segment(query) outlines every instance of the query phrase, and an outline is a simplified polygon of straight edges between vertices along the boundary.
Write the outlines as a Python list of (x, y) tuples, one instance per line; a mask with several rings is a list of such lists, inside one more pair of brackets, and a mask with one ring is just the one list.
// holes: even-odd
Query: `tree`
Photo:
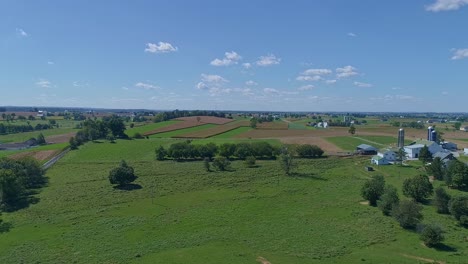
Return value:
[(250, 119), (250, 127), (252, 128), (256, 128), (257, 126), (258, 119), (257, 121), (257, 119), (253, 117), (253, 118)]
[(134, 173), (134, 171), (133, 167), (127, 165), (127, 164), (124, 159), (123, 161), (122, 159), (119, 166), (111, 170), (108, 177), (111, 184), (116, 184), (121, 187), (130, 183), (131, 183), (137, 179), (137, 177)]
[(412, 178), (405, 179), (403, 183), (403, 194), (408, 197), (412, 198), (417, 202), (422, 202), (431, 195), (433, 194), (433, 187), (431, 183), (430, 182), (428, 177), (423, 175), (419, 175)]
[(361, 189), (361, 196), (365, 199), (369, 201), (369, 205), (374, 206), (378, 205), (377, 204), (377, 200), (379, 200), (381, 196), (384, 192), (385, 186), (385, 180), (383, 176), (381, 175), (373, 175), (371, 179), (367, 180), (364, 184)]
[(436, 246), (441, 243), (444, 239), (443, 230), (440, 226), (432, 224), (427, 224), (429, 225), (425, 225), (421, 233), (420, 238), (426, 246), (431, 247)]
[(230, 161), (225, 157), (221, 156), (217, 156), (213, 161), (213, 164), (212, 164), (216, 169), (220, 171), (224, 171), (228, 169), (230, 165)]
[(115, 115), (114, 115), (107, 121), (107, 125), (113, 136), (119, 138), (127, 138), (126, 134), (124, 132), (126, 128), (125, 124), (122, 118), (119, 117)]
[(22, 197), (24, 193), (24, 188), (19, 179), (12, 170), (8, 169), (0, 169), (0, 205), (5, 208), (8, 209), (12, 207), (17, 204), (17, 203)]
[(216, 144), (212, 142), (210, 142), (210, 143), (202, 145), (197, 145), (197, 150), (200, 157), (205, 158), (209, 158), (210, 160), (215, 156), (218, 151), (218, 148)]
[(160, 145), (155, 151), (156, 155), (156, 159), (160, 161), (164, 160), (166, 155), (167, 155), (167, 153), (164, 147)]
[(435, 191), (434, 203), (436, 207), (438, 213), (443, 214), (448, 214), (449, 212), (449, 203), (451, 199), (451, 196), (447, 193), (443, 187), (437, 187)]
[(380, 200), (377, 201), (377, 205), (384, 215), (390, 215), (391, 211), (393, 207), (399, 204), (399, 198), (397, 190), (394, 186), (390, 185), (387, 185), (384, 190), (384, 193), (381, 195)]
[(41, 132), (37, 137), (37, 144), (39, 145), (43, 145), (47, 144), (47, 143), (43, 134)]
[(77, 149), (79, 144), (78, 143), (75, 139), (75, 137), (71, 137), (69, 140), (69, 145), (72, 150), (73, 150)]
[(464, 186), (468, 185), (468, 167), (464, 163), (457, 160), (453, 160), (449, 162), (445, 175), (445, 180), (448, 186), (454, 186), (458, 188), (462, 188)]
[(232, 155), (233, 156), (236, 151), (236, 145), (231, 143), (224, 143), (220, 146), (219, 151), (219, 155), (225, 157), (229, 159)]
[(398, 205), (394, 206), (392, 210), (391, 215), (399, 222), (400, 226), (406, 229), (411, 229), (416, 227), (422, 219), (423, 215), (421, 214), (422, 206), (417, 203), (413, 201), (401, 201)]
[(460, 130), (462, 123), (460, 122), (455, 122), (453, 125), (454, 129), (456, 130)]
[(297, 167), (297, 163), (296, 165), (292, 152), (287, 146), (283, 146), (281, 150), (280, 159), (279, 158), (281, 168), (285, 173), (286, 175), (290, 175), (291, 171), (295, 169)]
[(450, 214), (454, 216), (458, 221), (462, 220), (462, 216), (468, 217), (468, 196), (458, 196), (453, 198), (452, 198), (449, 203), (449, 210)]
[(297, 146), (296, 151), (299, 157), (304, 158), (310, 158), (321, 157), (323, 154), (324, 153), (322, 149), (315, 145), (304, 144), (302, 145)]
[(404, 149), (405, 148), (400, 148), (396, 154), (397, 160), (397, 162), (398, 160), (401, 166), (402, 164), (405, 159), (407, 154)]
[(419, 160), (423, 162), (423, 164), (425, 164), (430, 161), (432, 160), (432, 155), (427, 146), (425, 144), (423, 148), (422, 147), (419, 153)]
[(255, 167), (256, 162), (256, 158), (253, 156), (249, 156), (245, 158), (244, 165), (249, 168), (251, 168)]
[(349, 128), (348, 133), (352, 135), (354, 135), (356, 133), (356, 129), (354, 125), (351, 125)]
[(431, 164), (432, 165), (427, 166), (427, 168), (426, 169), (429, 174), (433, 175), (435, 179), (439, 180), (443, 180), (444, 174), (444, 165), (440, 157), (435, 157)]

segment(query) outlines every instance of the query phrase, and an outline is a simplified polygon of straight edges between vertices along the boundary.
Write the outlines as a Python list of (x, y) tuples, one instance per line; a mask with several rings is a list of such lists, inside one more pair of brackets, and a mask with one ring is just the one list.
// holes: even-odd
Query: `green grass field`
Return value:
[(210, 124), (203, 124), (205, 125), (200, 125), (198, 126), (181, 129), (165, 132), (152, 135), (148, 136), (151, 138), (169, 138), (184, 134), (198, 131), (217, 126), (218, 125)]
[(53, 128), (55, 129), (50, 129), (37, 131), (21, 133), (2, 135), (0, 135), (0, 143), (21, 142), (28, 140), (33, 137), (36, 138), (41, 132), (45, 137), (49, 136), (65, 134), (78, 131), (78, 130), (71, 128)]
[[(347, 151), (354, 151), (358, 145), (363, 144), (367, 144), (372, 145), (378, 149), (396, 145), (397, 138), (392, 137), (388, 136), (362, 136), (348, 136), (330, 137), (324, 138), (334, 144), (340, 148)], [(405, 140), (406, 145), (411, 142), (410, 140)]]
[(0, 151), (0, 158), (4, 157), (8, 157), (18, 153), (21, 153), (35, 151), (54, 150), (62, 150), (66, 148), (69, 144), (67, 143), (59, 143), (57, 144), (53, 144), (41, 146), (33, 147), (28, 149), (20, 150), (4, 150)]
[[(49, 183), (37, 196), (39, 202), (16, 212), (3, 214), (4, 221), (13, 225), (8, 232), (0, 233), (0, 263), (253, 263), (257, 263), (256, 258), (262, 257), (273, 263), (418, 263), (417, 257), (450, 263), (465, 263), (468, 252), (467, 238), (468, 230), (457, 226), (451, 217), (436, 214), (433, 207), (426, 205), (424, 209), (425, 222), (436, 222), (444, 225), (447, 231), (445, 245), (457, 251), (436, 250), (421, 245), (418, 234), (401, 229), (393, 219), (385, 216), (376, 208), (360, 204), (359, 190), (365, 179), (375, 173), (384, 174), (388, 182), (400, 188), (403, 179), (419, 174), (420, 163), (416, 162), (407, 167), (391, 166), (376, 167), (377, 172), (365, 172), (363, 167), (369, 163), (368, 158), (333, 158), (313, 160), (299, 160), (298, 174), (292, 178), (284, 176), (277, 161), (258, 161), (258, 168), (245, 168), (240, 160), (233, 162), (231, 171), (224, 172), (205, 172), (202, 162), (154, 161), (154, 147), (161, 144), (167, 146), (176, 139), (142, 139), (138, 140), (119, 140), (115, 143), (89, 143), (70, 153), (47, 172)], [(119, 163), (119, 159), (126, 159), (139, 177), (136, 182), (142, 188), (129, 191), (114, 189), (107, 180), (108, 171)], [(230, 139), (218, 139), (222, 142)]]
[(249, 131), (253, 129), (249, 127), (238, 127), (238, 128), (231, 130), (221, 134), (216, 135), (209, 138), (216, 139), (223, 139), (232, 138), (236, 136)]

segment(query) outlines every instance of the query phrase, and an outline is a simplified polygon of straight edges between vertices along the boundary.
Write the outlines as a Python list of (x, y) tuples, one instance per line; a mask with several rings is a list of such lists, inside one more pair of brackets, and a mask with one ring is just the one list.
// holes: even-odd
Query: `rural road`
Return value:
[(46, 170), (52, 166), (53, 165), (66, 154), (70, 151), (70, 148), (67, 148), (67, 149), (63, 151), (57, 155), (55, 156), (44, 164), (43, 165), (43, 169)]

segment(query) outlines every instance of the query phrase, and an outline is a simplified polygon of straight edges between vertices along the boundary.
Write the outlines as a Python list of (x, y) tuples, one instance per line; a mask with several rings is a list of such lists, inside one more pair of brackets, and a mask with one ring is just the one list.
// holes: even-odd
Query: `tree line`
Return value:
[(226, 114), (222, 112), (211, 111), (197, 110), (192, 111), (180, 110), (176, 110), (172, 111), (163, 112), (156, 114), (154, 118), (154, 122), (160, 122), (170, 120), (176, 118), (182, 117), (199, 116), (213, 116), (217, 117), (226, 118)]
[[(220, 156), (228, 159), (235, 158), (244, 160), (248, 157), (253, 157), (257, 159), (274, 159), (281, 154), (281, 148), (273, 145), (267, 142), (251, 142), (229, 143), (224, 143), (219, 146), (211, 142), (206, 144), (194, 144), (189, 140), (184, 141), (171, 144), (167, 149), (162, 146), (156, 147), (156, 158), (159, 160), (163, 160), (167, 158), (173, 159), (177, 161), (198, 159), (202, 159), (206, 158), (211, 159), (216, 156)], [(290, 149), (292, 150), (293, 155), (303, 158), (321, 158), (324, 152), (319, 146), (305, 144), (303, 145), (291, 145)]]
[(36, 124), (33, 128), (33, 126), (29, 124), (20, 125), (8, 124), (0, 123), (0, 134), (11, 134), (27, 132), (42, 130), (51, 129), (55, 127), (54, 125), (48, 124)]
[(0, 208), (5, 211), (10, 211), (22, 206), (23, 205), (28, 203), (28, 197), (32, 190), (42, 187), (46, 183), (46, 179), (44, 175), (44, 172), (40, 164), (34, 159), (29, 157), (18, 160), (14, 160), (6, 158), (0, 158)]
[(71, 149), (75, 149), (86, 142), (101, 139), (106, 139), (112, 142), (117, 138), (129, 138), (125, 133), (126, 127), (122, 118), (114, 115), (110, 117), (105, 117), (101, 120), (95, 119), (88, 119), (84, 121), (81, 125), (81, 130), (79, 130), (75, 136), (70, 138), (69, 143)]

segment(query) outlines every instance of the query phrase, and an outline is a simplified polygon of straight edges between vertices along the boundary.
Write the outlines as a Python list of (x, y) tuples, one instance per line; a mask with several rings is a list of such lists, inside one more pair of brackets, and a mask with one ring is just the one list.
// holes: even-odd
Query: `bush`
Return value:
[(208, 172), (212, 171), (211, 170), (210, 162), (210, 158), (204, 158), (203, 162), (205, 170)]
[(401, 201), (398, 205), (394, 206), (392, 210), (391, 215), (399, 222), (400, 226), (406, 229), (411, 229), (416, 227), (424, 216), (421, 214), (422, 206), (417, 203), (413, 201)]
[(136, 180), (137, 178), (138, 177), (134, 174), (134, 170), (132, 167), (128, 166), (126, 162), (122, 160), (119, 166), (111, 170), (108, 177), (111, 184), (116, 184), (119, 186), (123, 186), (128, 184)]
[(462, 215), (460, 218), (459, 222), (460, 224), (461, 225), (465, 227), (468, 227), (468, 215)]
[(426, 246), (431, 247), (435, 246), (442, 242), (444, 240), (443, 229), (439, 226), (432, 224), (430, 224), (425, 226), (421, 233), (420, 238)]
[(41, 133), (40, 133), (37, 138), (37, 144), (39, 145), (43, 145), (47, 144), (47, 143), (43, 134)]
[(159, 146), (155, 151), (156, 155), (156, 159), (160, 161), (164, 160), (167, 153), (163, 146)]
[(305, 145), (301, 145), (297, 146), (296, 151), (297, 155), (302, 158), (315, 158), (320, 157), (322, 156), (324, 152), (322, 149), (315, 145), (303, 144)]
[(255, 167), (256, 162), (256, 158), (253, 156), (249, 156), (245, 158), (244, 165), (249, 168), (251, 168)]
[(213, 162), (213, 167), (220, 171), (224, 171), (228, 169), (230, 165), (230, 161), (225, 157), (219, 156), (215, 158)]
[(361, 189), (361, 195), (364, 199), (368, 200), (370, 205), (372, 206), (376, 206), (377, 204), (377, 200), (379, 200), (381, 196), (384, 192), (385, 182), (384, 177), (381, 175), (375, 175), (369, 180), (367, 180)]
[(399, 199), (397, 190), (394, 186), (390, 185), (387, 185), (384, 190), (384, 193), (381, 195), (380, 200), (377, 201), (378, 208), (381, 210), (384, 215), (390, 215), (391, 211), (393, 207), (399, 204)]
[(138, 139), (143, 139), (143, 137), (141, 133), (137, 132), (135, 133), (134, 134), (133, 138)]

